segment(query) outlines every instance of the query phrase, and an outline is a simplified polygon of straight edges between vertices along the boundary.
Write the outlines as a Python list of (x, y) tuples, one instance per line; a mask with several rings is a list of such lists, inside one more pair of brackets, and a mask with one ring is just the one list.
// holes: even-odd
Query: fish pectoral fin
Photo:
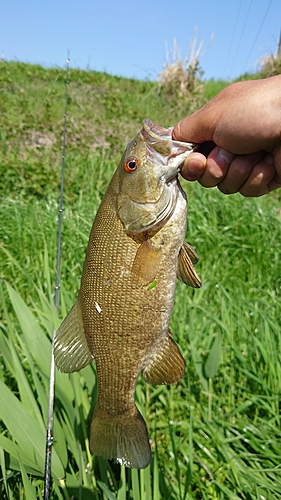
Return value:
[(78, 371), (86, 366), (93, 361), (94, 357), (91, 353), (89, 349), (85, 335), (84, 330), (81, 306), (78, 299), (68, 314), (55, 334), (53, 346), (55, 362), (57, 367), (60, 371), (68, 373)]
[(141, 243), (138, 249), (131, 269), (132, 275), (132, 286), (136, 287), (144, 285), (145, 286), (150, 284), (154, 280), (160, 263), (161, 257), (162, 252), (161, 245), (155, 243), (149, 239)]
[(185, 362), (179, 350), (178, 346), (169, 333), (168, 333), (163, 342), (152, 355), (147, 365), (143, 371), (143, 376), (145, 381), (153, 385), (162, 384), (173, 384), (179, 381), (183, 376), (185, 368)]
[(183, 247), (185, 251), (186, 251), (189, 256), (191, 260), (194, 265), (198, 263), (199, 261), (199, 257), (194, 248), (189, 243), (185, 242), (184, 241)]
[(178, 262), (178, 269), (177, 274), (179, 279), (185, 283), (186, 285), (191, 286), (195, 288), (201, 288), (202, 284), (200, 279), (195, 270), (193, 264), (197, 263), (199, 259), (194, 249), (189, 244), (185, 242), (181, 248), (179, 253)]
[(118, 415), (110, 415), (100, 411), (98, 405), (94, 412), (90, 433), (90, 450), (92, 454), (108, 459), (116, 460), (127, 467), (142, 469), (148, 466), (151, 460), (151, 453), (146, 425), (143, 418), (135, 406), (131, 410)]

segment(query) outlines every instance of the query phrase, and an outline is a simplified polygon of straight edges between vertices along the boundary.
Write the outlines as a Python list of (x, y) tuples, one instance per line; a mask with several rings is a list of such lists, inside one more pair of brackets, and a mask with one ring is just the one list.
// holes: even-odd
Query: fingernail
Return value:
[(203, 161), (202, 160), (195, 158), (197, 159), (190, 159), (190, 161), (188, 163), (188, 168), (189, 172), (199, 174), (197, 173), (201, 174), (201, 173), (204, 169), (205, 165)]
[(181, 170), (181, 174), (185, 179), (189, 181), (193, 181), (197, 180), (201, 177), (204, 170), (204, 163), (199, 159), (189, 159), (189, 160), (185, 162)]
[(218, 155), (223, 162), (225, 162), (230, 163), (233, 159), (235, 156), (236, 155), (222, 148), (218, 148)]

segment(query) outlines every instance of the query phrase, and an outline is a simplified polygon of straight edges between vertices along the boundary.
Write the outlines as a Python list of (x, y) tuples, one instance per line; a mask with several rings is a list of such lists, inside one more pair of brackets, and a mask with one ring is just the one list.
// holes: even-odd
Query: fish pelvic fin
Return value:
[(84, 330), (81, 306), (78, 299), (68, 314), (55, 334), (53, 346), (55, 364), (60, 371), (68, 373), (81, 370), (83, 368), (93, 361), (94, 357), (91, 353), (89, 349), (85, 335)]
[(93, 455), (100, 456), (105, 459), (117, 460), (120, 464), (124, 464), (126, 467), (142, 469), (148, 466), (151, 460), (151, 453), (146, 424), (142, 416), (134, 405), (133, 410), (120, 415), (109, 415), (102, 411), (97, 407), (94, 413), (91, 425), (90, 434), (90, 450)]
[(194, 268), (194, 264), (198, 262), (199, 258), (196, 253), (192, 246), (185, 242), (181, 248), (179, 253), (178, 262), (178, 278), (185, 283), (185, 284), (194, 288), (201, 288), (202, 284), (201, 281)]
[(143, 371), (143, 376), (146, 382), (153, 385), (164, 384), (173, 384), (179, 381), (183, 377), (185, 368), (185, 362), (179, 350), (178, 346), (171, 336), (169, 331), (160, 347), (157, 348), (156, 352), (154, 351), (150, 357), (146, 366)]

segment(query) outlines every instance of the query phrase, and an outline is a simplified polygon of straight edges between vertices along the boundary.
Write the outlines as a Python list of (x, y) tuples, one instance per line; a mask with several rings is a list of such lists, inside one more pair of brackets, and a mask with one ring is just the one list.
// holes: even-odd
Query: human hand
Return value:
[(173, 133), (173, 139), (186, 142), (193, 142), (198, 144), (197, 151), (189, 155), (185, 161), (181, 171), (182, 176), (190, 181), (198, 180), (205, 187), (217, 186), (223, 193), (228, 194), (239, 192), (245, 196), (259, 196), (281, 187), (281, 75), (266, 79), (240, 82), (228, 86), (201, 109), (176, 124)]

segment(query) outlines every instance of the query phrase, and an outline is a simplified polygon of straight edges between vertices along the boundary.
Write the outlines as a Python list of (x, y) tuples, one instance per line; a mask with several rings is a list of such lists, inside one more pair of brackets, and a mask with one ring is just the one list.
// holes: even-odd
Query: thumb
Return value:
[(213, 134), (209, 126), (205, 125), (211, 122), (204, 117), (206, 109), (202, 108), (191, 115), (178, 122), (175, 126), (173, 130), (173, 139), (184, 142), (203, 143), (203, 142), (212, 141), (213, 137)]

